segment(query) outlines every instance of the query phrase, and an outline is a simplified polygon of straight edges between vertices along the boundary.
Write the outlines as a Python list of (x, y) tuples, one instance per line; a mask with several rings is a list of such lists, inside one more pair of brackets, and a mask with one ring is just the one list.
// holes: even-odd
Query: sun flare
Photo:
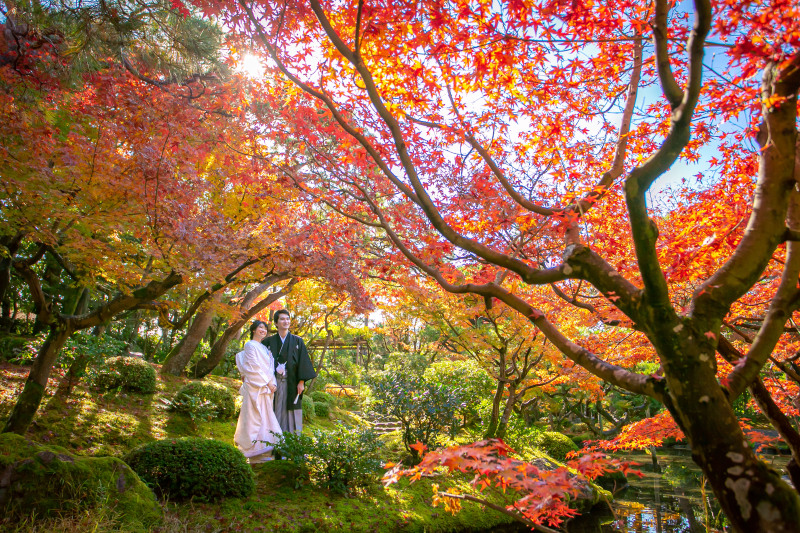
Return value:
[(259, 78), (263, 76), (265, 72), (265, 67), (260, 58), (256, 55), (250, 53), (246, 53), (241, 56), (236, 67), (236, 71), (240, 72), (251, 78)]

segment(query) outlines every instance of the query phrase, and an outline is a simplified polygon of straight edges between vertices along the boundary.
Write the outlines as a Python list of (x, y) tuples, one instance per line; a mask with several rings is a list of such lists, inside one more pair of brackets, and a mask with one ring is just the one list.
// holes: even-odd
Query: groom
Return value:
[(265, 338), (262, 342), (271, 352), (275, 360), (276, 376), (278, 388), (274, 397), (274, 410), (283, 432), (301, 433), (302, 427), (302, 394), (305, 388), (305, 382), (310, 380), (317, 376), (303, 340), (299, 337), (289, 333), (291, 318), (287, 310), (283, 309), (274, 313), (274, 321), (277, 327), (277, 334)]

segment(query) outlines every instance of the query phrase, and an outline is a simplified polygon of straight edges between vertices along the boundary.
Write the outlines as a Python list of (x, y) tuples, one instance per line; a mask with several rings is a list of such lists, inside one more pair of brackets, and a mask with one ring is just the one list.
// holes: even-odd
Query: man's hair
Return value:
[(277, 325), (278, 322), (281, 315), (285, 315), (290, 318), (291, 318), (289, 311), (285, 309), (282, 309), (275, 312), (273, 318), (275, 324)]

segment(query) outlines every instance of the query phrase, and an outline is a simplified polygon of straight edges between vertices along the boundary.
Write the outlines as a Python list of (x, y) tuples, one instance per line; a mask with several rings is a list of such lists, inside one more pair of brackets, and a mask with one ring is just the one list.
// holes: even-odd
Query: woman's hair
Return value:
[(252, 339), (254, 335), (255, 330), (260, 326), (258, 325), (263, 325), (268, 329), (269, 329), (268, 325), (266, 322), (259, 320), (255, 320), (251, 325), (249, 329), (250, 331), (250, 339)]
[(290, 314), (289, 311), (285, 309), (281, 309), (281, 310), (276, 311), (273, 316), (274, 323), (277, 324), (279, 319), (281, 315), (285, 315), (290, 318)]

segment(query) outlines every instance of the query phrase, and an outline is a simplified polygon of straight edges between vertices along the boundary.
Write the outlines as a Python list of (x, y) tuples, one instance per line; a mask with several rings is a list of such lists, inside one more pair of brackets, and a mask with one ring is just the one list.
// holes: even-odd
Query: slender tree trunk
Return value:
[(46, 297), (39, 278), (29, 266), (23, 264), (15, 265), (27, 282), (37, 310), (37, 318), (49, 328), (49, 333), (37, 355), (24, 388), (17, 400), (2, 432), (24, 433), (34, 416), (44, 395), (46, 384), (59, 352), (68, 338), (73, 332), (102, 324), (120, 313), (151, 301), (182, 281), (182, 276), (172, 271), (164, 280), (154, 280), (128, 294), (121, 294), (93, 311), (81, 316), (65, 317), (53, 311), (51, 302)]
[(492, 410), (488, 427), (484, 435), (484, 438), (494, 438), (496, 435), (499, 423), (500, 413), (500, 406), (502, 399), (504, 388), (504, 382), (499, 380), (498, 381), (495, 394), (493, 398)]
[[(59, 386), (59, 393), (63, 395), (67, 395), (71, 392), (73, 387), (78, 384), (81, 378), (85, 376), (87, 366), (89, 359), (85, 353), (80, 353), (70, 365)], [(91, 334), (94, 336), (100, 336), (106, 328), (105, 324), (94, 327)]]
[(508, 395), (502, 416), (501, 416), (495, 436), (499, 438), (505, 437), (509, 421), (515, 404), (517, 399), (517, 395), (516, 390), (517, 384), (513, 382), (509, 384)]
[(195, 316), (187, 332), (184, 336), (177, 350), (173, 351), (164, 362), (161, 369), (161, 374), (181, 375), (184, 369), (188, 364), (206, 333), (217, 313), (215, 305), (219, 302), (223, 293), (219, 291), (211, 296), (210, 301), (206, 303), (202, 309)]
[(196, 364), (191, 370), (189, 374), (196, 378), (202, 378), (209, 374), (225, 357), (229, 345), (239, 334), (242, 328), (246, 324), (246, 320), (237, 320), (229, 325), (229, 326), (219, 337), (210, 350), (208, 356), (201, 359)]
[(748, 388), (760, 409), (767, 417), (790, 448), (792, 455), (792, 459), (787, 466), (787, 471), (791, 480), (795, 487), (800, 489), (800, 470), (797, 466), (800, 462), (800, 435), (794, 427), (789, 419), (774, 402), (771, 396), (761, 380), (762, 379), (758, 379)]
[(73, 331), (66, 323), (61, 321), (51, 325), (49, 333), (38, 353), (25, 384), (4, 427), (2, 432), (8, 432), (24, 434), (34, 417), (42, 400), (50, 373), (60, 350)]

